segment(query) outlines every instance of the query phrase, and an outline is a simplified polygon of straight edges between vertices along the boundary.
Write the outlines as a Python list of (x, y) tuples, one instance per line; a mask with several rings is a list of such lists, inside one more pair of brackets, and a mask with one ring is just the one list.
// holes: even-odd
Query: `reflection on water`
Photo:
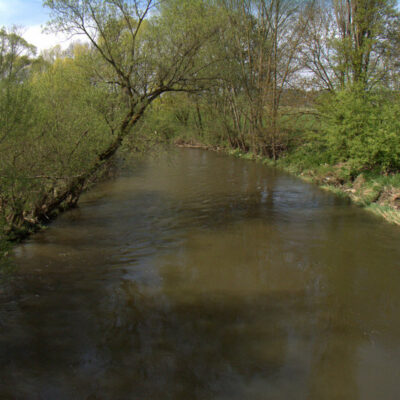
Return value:
[(296, 179), (257, 164), (198, 150), (180, 150), (160, 159), (139, 162), (131, 172), (113, 181), (102, 184), (84, 198), (81, 207), (65, 214), (48, 229), (17, 248), (15, 258), (18, 268), (11, 285), (3, 285), (0, 290), (0, 399), (263, 399), (397, 399), (400, 388), (400, 231), (342, 200)]

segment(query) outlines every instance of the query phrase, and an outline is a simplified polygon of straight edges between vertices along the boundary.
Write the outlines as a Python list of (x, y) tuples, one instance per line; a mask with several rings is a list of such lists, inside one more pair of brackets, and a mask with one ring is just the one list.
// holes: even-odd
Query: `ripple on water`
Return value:
[(8, 286), (0, 284), (0, 382), (0, 398), (43, 399), (249, 399), (316, 399), (370, 400), (398, 398), (400, 365), (400, 231), (343, 200), (288, 175), (258, 164), (199, 150), (182, 150), (137, 164), (117, 179), (102, 183), (85, 195), (80, 207), (64, 214), (47, 229), (15, 249), (15, 262), (18, 268)]

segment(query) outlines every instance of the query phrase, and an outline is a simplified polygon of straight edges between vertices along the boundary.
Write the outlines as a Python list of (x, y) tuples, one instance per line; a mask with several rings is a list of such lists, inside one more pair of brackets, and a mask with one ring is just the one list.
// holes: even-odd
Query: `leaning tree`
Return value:
[(204, 44), (216, 37), (218, 30), (212, 8), (203, 1), (182, 1), (170, 0), (159, 3), (154, 0), (45, 0), (44, 5), (51, 9), (51, 20), (48, 28), (65, 32), (72, 36), (83, 35), (90, 44), (93, 61), (90, 66), (92, 84), (102, 88), (114, 98), (115, 92), (119, 93), (118, 119), (110, 124), (110, 139), (106, 145), (102, 147), (90, 165), (83, 172), (66, 180), (61, 188), (50, 188), (43, 197), (44, 201), (25, 216), (23, 223), (30, 224), (43, 220), (61, 207), (74, 205), (88, 182), (117, 151), (127, 136), (133, 134), (134, 128), (152, 102), (166, 92), (193, 92), (201, 89), (208, 78), (206, 74), (208, 64), (213, 62), (212, 57), (207, 55)]

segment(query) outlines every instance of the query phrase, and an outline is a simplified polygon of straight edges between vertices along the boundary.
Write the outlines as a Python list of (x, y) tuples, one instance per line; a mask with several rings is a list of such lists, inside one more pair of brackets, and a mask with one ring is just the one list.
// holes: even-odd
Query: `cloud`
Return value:
[(59, 45), (64, 49), (68, 47), (72, 42), (82, 41), (82, 37), (78, 36), (72, 38), (62, 33), (43, 33), (43, 27), (49, 19), (49, 10), (42, 7), (42, 0), (0, 0), (0, 27), (5, 26), (9, 28), (15, 24), (18, 28), (18, 32), (30, 43), (36, 46), (39, 52), (53, 47)]
[(64, 49), (68, 47), (71, 43), (79, 40), (82, 41), (82, 38), (75, 37), (71, 37), (65, 34), (60, 33), (56, 34), (52, 33), (43, 33), (42, 25), (34, 25), (26, 28), (25, 31), (22, 36), (30, 43), (36, 46), (39, 53), (43, 50), (51, 48), (57, 45), (59, 45)]

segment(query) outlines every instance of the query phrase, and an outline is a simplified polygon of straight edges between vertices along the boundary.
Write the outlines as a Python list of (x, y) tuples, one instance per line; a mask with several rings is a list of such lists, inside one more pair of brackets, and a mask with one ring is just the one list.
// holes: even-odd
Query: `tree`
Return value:
[(389, 81), (391, 74), (395, 52), (399, 45), (399, 14), (396, 10), (394, 0), (334, 0), (315, 3), (310, 9), (310, 27), (303, 53), (305, 66), (313, 73), (314, 81), (319, 87), (330, 90), (343, 89), (348, 86), (354, 85), (359, 87), (361, 84), (367, 90), (382, 84), (390, 85)]
[(28, 74), (33, 61), (32, 58), (36, 51), (35, 47), (27, 43), (18, 33), (16, 28), (7, 31), (4, 27), (0, 31), (0, 144), (10, 135), (15, 134), (20, 129), (24, 129), (24, 124), (29, 125), (29, 93), (25, 83)]
[(223, 0), (222, 4), (228, 17), (227, 41), (222, 44), (222, 51), (229, 62), (229, 67), (224, 67), (226, 73), (221, 80), (232, 116), (234, 130), (241, 132), (239, 142), (243, 143), (244, 130), (248, 130), (247, 135), (250, 139), (250, 146), (253, 151), (268, 155), (275, 159), (279, 158), (279, 153), (283, 151), (286, 145), (279, 125), (282, 119), (281, 110), (281, 103), (284, 92), (290, 89), (293, 81), (302, 68), (298, 56), (308, 24), (308, 18), (305, 4), (291, 0)]
[[(47, 0), (43, 3), (52, 10), (52, 27), (73, 34), (83, 34), (89, 39), (92, 50), (92, 64), (89, 69), (91, 75), (90, 79), (92, 87), (101, 88), (112, 97), (115, 93), (120, 99), (117, 112), (105, 113), (111, 139), (98, 148), (96, 155), (80, 173), (65, 180), (55, 190), (54, 185), (45, 186), (45, 192), (41, 194), (41, 200), (29, 213), (29, 219), (24, 212), (18, 214), (18, 224), (31, 223), (47, 219), (54, 211), (63, 206), (76, 204), (83, 189), (92, 176), (116, 153), (125, 138), (143, 115), (148, 106), (165, 92), (176, 91), (195, 91), (203, 80), (202, 66), (195, 62), (204, 42), (212, 38), (216, 30), (212, 25), (204, 29), (199, 29), (201, 18), (212, 16), (202, 2), (196, 3), (196, 8), (185, 6), (178, 2), (171, 2), (163, 6), (161, 10), (156, 10), (154, 0)], [(197, 15), (197, 23), (190, 25), (185, 22), (188, 14)], [(109, 117), (118, 115), (118, 121)]]
[(24, 71), (28, 68), (32, 61), (31, 57), (36, 54), (36, 48), (21, 37), (16, 27), (11, 28), (13, 29), (8, 30), (3, 27), (0, 30), (0, 78), (2, 81), (6, 80), (17, 79), (22, 80)]
[[(38, 213), (47, 218), (51, 216), (51, 206), (58, 193), (63, 191), (76, 177), (84, 173), (101, 147), (110, 141), (106, 125), (98, 109), (98, 103), (109, 104), (112, 96), (101, 88), (92, 85), (86, 71), (81, 67), (83, 55), (75, 58), (58, 58), (51, 64), (32, 69), (25, 80), (16, 84), (17, 88), (2, 102), (3, 108), (19, 106), (15, 110), (15, 120), (0, 145), (0, 214), (7, 230), (18, 235), (21, 228), (25, 228), (30, 224), (35, 225)], [(21, 99), (20, 95), (22, 88), (26, 95)], [(76, 199), (72, 197), (68, 200), (72, 203)], [(6, 114), (4, 118), (9, 119), (10, 115)]]

